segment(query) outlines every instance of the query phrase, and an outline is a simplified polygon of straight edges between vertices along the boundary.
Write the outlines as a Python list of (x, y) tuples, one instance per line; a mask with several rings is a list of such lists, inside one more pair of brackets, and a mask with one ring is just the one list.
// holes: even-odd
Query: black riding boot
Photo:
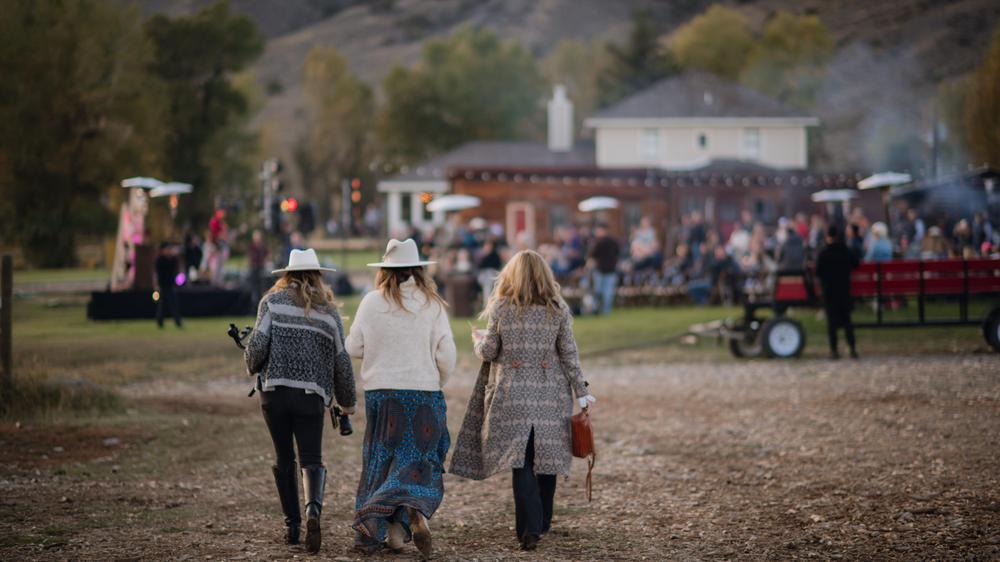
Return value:
[(297, 475), (298, 470), (294, 460), (289, 466), (282, 468), (277, 465), (272, 466), (275, 481), (287, 529), (287, 535), (286, 540), (287, 544), (299, 544), (301, 519)]
[(307, 526), (306, 541), (307, 550), (312, 553), (318, 552), (321, 545), (320, 516), (322, 511), (326, 473), (324, 465), (310, 465), (302, 468), (306, 505)]

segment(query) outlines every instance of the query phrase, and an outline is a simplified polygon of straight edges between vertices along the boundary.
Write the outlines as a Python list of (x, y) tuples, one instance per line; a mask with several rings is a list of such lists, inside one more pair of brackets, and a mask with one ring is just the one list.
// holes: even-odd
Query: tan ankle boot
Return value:
[(418, 510), (412, 508), (408, 508), (408, 512), (413, 539), (414, 543), (425, 559), (429, 559), (432, 555), (432, 539), (427, 520)]

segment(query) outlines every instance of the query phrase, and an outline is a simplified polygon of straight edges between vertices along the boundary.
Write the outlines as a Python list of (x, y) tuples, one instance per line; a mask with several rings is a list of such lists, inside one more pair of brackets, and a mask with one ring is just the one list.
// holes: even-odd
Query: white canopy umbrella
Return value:
[(873, 173), (873, 175), (860, 181), (857, 185), (859, 190), (864, 190), (883, 187), (890, 187), (909, 183), (913, 180), (910, 174), (891, 172)]
[(155, 188), (150, 192), (150, 197), (159, 197), (191, 193), (194, 187), (190, 184), (178, 182), (170, 182)]
[(481, 202), (480, 198), (474, 196), (458, 194), (453, 194), (434, 198), (431, 202), (427, 204), (427, 210), (432, 212), (443, 211), (456, 211), (474, 208), (480, 206)]
[(147, 177), (132, 177), (121, 181), (121, 186), (125, 188), (130, 188), (137, 187), (150, 189), (154, 189), (162, 186), (163, 182), (155, 178)]
[(824, 190), (816, 192), (811, 195), (811, 201), (818, 203), (841, 203), (849, 201), (858, 197), (858, 193), (854, 190), (848, 189), (833, 189), (829, 190)]
[(578, 209), (582, 212), (591, 212), (611, 209), (615, 209), (619, 207), (619, 201), (613, 197), (603, 196), (595, 196), (581, 201), (578, 205)]

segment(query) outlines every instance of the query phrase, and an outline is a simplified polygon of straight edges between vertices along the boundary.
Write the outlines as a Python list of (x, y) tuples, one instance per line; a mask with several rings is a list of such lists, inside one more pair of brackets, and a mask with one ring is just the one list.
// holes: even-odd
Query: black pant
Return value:
[(170, 313), (173, 317), (176, 325), (180, 327), (182, 323), (176, 286), (175, 288), (172, 281), (169, 285), (165, 285), (161, 284), (160, 292), (160, 297), (157, 303), (156, 312), (158, 326), (162, 327), (164, 322), (165, 309), (169, 309)]
[(260, 392), (261, 408), (275, 448), (277, 466), (284, 471), (295, 459), (293, 440), (297, 443), (299, 464), (303, 467), (322, 464), (322, 437), (325, 409), (322, 397), (317, 394), (307, 394), (304, 390), (282, 386), (278, 386), (272, 390)]
[(532, 428), (526, 448), (524, 467), (520, 469), (516, 468), (512, 470), (512, 483), (515, 505), (516, 532), (519, 539), (523, 539), (527, 535), (534, 535), (539, 536), (548, 531), (551, 525), (553, 509), (553, 502), (557, 481), (557, 475), (534, 474), (534, 432)]
[(855, 340), (851, 312), (852, 305), (850, 301), (846, 302), (835, 302), (829, 303), (824, 307), (827, 320), (827, 326), (829, 345), (831, 353), (836, 353), (838, 345), (837, 330), (842, 327), (845, 333), (845, 338), (851, 350), (855, 350)]

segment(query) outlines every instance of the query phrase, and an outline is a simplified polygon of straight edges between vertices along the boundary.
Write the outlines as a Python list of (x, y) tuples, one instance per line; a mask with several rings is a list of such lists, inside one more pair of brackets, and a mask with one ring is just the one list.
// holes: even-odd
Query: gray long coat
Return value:
[(572, 316), (565, 303), (557, 314), (542, 306), (529, 307), (519, 314), (515, 306), (502, 303), (490, 317), (486, 335), (474, 348), (483, 362), (453, 454), (450, 473), (473, 479), (484, 479), (505, 469), (523, 468), (525, 452), (530, 432), (534, 427), (534, 469), (537, 474), (569, 474), (572, 457), (570, 418), (573, 412), (573, 398), (588, 394), (580, 368), (577, 348), (572, 332)]

